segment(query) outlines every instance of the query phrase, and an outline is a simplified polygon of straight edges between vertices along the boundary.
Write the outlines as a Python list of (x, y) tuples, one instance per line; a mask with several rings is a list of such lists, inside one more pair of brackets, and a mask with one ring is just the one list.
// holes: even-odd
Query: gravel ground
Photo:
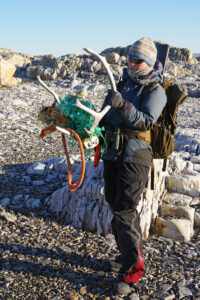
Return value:
[[(40, 130), (43, 126), (37, 119), (38, 111), (43, 99), (46, 105), (52, 104), (52, 97), (36, 84), (32, 83), (26, 83), (8, 89), (0, 89), (0, 177), (0, 200), (7, 198), (11, 200), (6, 208), (0, 207), (0, 299), (88, 299), (188, 299), (200, 299), (200, 234), (196, 234), (190, 242), (178, 242), (156, 236), (152, 236), (144, 241), (144, 257), (146, 269), (144, 275), (139, 284), (131, 287), (131, 293), (125, 297), (115, 295), (115, 288), (117, 281), (117, 275), (108, 271), (108, 260), (115, 257), (117, 251), (112, 235), (104, 236), (76, 229), (57, 220), (48, 210), (45, 206), (45, 199), (54, 191), (63, 185), (66, 179), (61, 176), (56, 178), (52, 176), (44, 189), (32, 182), (43, 180), (41, 176), (31, 175), (27, 176), (27, 167), (33, 162), (63, 155), (59, 134), (54, 134), (43, 141), (38, 138)], [(196, 129), (199, 121), (199, 99), (189, 98), (181, 109), (180, 116), (181, 127), (188, 127), (188, 115), (190, 119), (190, 126)], [(41, 201), (43, 209), (29, 208), (17, 203), (20, 194), (24, 199), (30, 195)], [(92, 89), (92, 83), (89, 96), (99, 100), (98, 106), (103, 98), (105, 87), (99, 85), (97, 90)], [(69, 93), (69, 87), (63, 83), (62, 86), (52, 86), (58, 94)]]

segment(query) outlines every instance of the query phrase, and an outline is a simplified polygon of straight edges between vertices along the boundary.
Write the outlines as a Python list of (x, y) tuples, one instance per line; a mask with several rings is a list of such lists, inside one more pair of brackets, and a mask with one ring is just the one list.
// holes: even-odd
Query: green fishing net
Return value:
[[(87, 133), (88, 132), (84, 129), (90, 130), (94, 121), (94, 117), (87, 112), (78, 107), (74, 106), (77, 98), (83, 105), (93, 110), (95, 110), (94, 106), (90, 101), (86, 100), (79, 96), (69, 95), (64, 95), (59, 98), (60, 102), (59, 106), (57, 107), (61, 110), (63, 117), (64, 115), (69, 122), (69, 126), (67, 127), (73, 130), (80, 136), (81, 140), (92, 137)], [(69, 149), (74, 151), (76, 148), (78, 153), (78, 146), (76, 141), (74, 137), (70, 135), (70, 137), (68, 137), (68, 146), (71, 148)], [(92, 135), (98, 137), (102, 137), (105, 142), (102, 132), (105, 129), (98, 126), (97, 125)], [(94, 149), (85, 149), (84, 151), (86, 160), (90, 160), (91, 155), (94, 155)], [(102, 147), (101, 151), (102, 153), (105, 151), (105, 147)]]
[[(63, 116), (67, 117), (65, 118), (70, 121), (69, 128), (73, 129), (76, 133), (78, 133), (81, 139), (88, 138), (89, 138), (89, 134), (87, 133), (85, 129), (90, 130), (94, 121), (94, 117), (82, 109), (75, 106), (74, 105), (77, 99), (84, 105), (89, 108), (95, 110), (95, 108), (93, 104), (89, 101), (85, 100), (82, 98), (77, 96), (69, 95), (63, 95), (65, 96), (61, 96), (60, 101), (59, 109), (61, 110), (63, 115)], [(96, 126), (93, 135), (97, 136), (97, 137), (101, 135), (101, 133), (102, 129), (100, 127)]]

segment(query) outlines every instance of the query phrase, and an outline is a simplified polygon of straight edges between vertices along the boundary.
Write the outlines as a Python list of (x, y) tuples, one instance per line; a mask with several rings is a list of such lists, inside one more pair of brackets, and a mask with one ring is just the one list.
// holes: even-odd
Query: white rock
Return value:
[(182, 206), (178, 206), (167, 204), (163, 204), (161, 207), (161, 211), (162, 215), (167, 216), (183, 218), (191, 221), (192, 224), (194, 224), (194, 217), (195, 209), (187, 206), (188, 207)]
[(190, 205), (191, 206), (195, 205), (199, 205), (200, 203), (200, 198), (198, 197), (194, 197), (191, 202)]
[(193, 166), (193, 169), (196, 171), (200, 172), (200, 164), (195, 163)]
[(167, 193), (163, 200), (164, 202), (165, 203), (174, 205), (183, 206), (189, 206), (191, 203), (193, 199), (192, 197), (182, 194), (176, 193)]
[(173, 152), (171, 157), (170, 162), (171, 167), (179, 173), (181, 172), (188, 167), (188, 161), (185, 160), (185, 155), (179, 155), (181, 154), (177, 152)]
[(193, 235), (194, 233), (192, 223), (188, 220), (183, 219), (179, 219), (165, 220), (159, 217), (158, 217), (156, 221), (155, 232), (156, 233), (164, 237), (169, 238), (176, 240), (185, 241), (189, 241)]
[(8, 212), (0, 212), (0, 217), (4, 218), (5, 219), (9, 222), (14, 223), (16, 222), (17, 218), (16, 216)]
[(27, 169), (27, 172), (29, 175), (34, 174), (42, 175), (44, 173), (46, 166), (46, 164), (41, 162), (36, 162)]
[[(51, 210), (63, 218), (65, 218), (68, 224), (72, 224), (86, 230), (101, 232), (106, 234), (111, 232), (111, 225), (110, 223), (113, 216), (107, 203), (104, 196), (103, 177), (103, 164), (101, 160), (99, 164), (95, 169), (92, 162), (87, 163), (85, 175), (83, 183), (79, 189), (75, 192), (69, 192), (68, 185), (54, 192), (48, 201), (48, 204)], [(141, 226), (144, 238), (148, 237), (151, 224), (155, 219), (158, 213), (158, 209), (161, 199), (165, 192), (165, 178), (167, 174), (166, 172), (162, 172), (163, 160), (156, 160), (155, 165), (156, 165), (155, 180), (158, 184), (153, 192), (150, 188), (145, 189), (142, 197), (137, 209), (141, 217)], [(80, 165), (74, 165), (73, 178), (80, 177)], [(62, 165), (66, 163), (64, 159), (56, 162), (55, 166), (57, 170), (64, 170)]]
[(195, 164), (200, 164), (200, 155), (198, 156), (192, 156), (191, 158), (191, 162)]
[(17, 106), (24, 107), (22, 106), (27, 106), (29, 105), (25, 102), (19, 99), (14, 99), (13, 104), (13, 106)]
[(30, 62), (31, 62), (30, 59), (27, 58), (18, 54), (14, 54), (6, 61), (10, 64), (16, 65), (17, 66), (21, 66), (25, 65)]
[(14, 79), (14, 75), (16, 71), (16, 67), (12, 64), (9, 63), (5, 60), (1, 59), (0, 62), (0, 86), (7, 86), (14, 85), (18, 83), (18, 81), (15, 77)]
[(174, 176), (168, 176), (167, 179), (167, 185), (170, 192), (175, 192), (191, 196), (192, 197), (196, 197), (199, 195), (200, 183), (200, 177), (199, 175), (193, 176), (195, 175), (176, 175)]

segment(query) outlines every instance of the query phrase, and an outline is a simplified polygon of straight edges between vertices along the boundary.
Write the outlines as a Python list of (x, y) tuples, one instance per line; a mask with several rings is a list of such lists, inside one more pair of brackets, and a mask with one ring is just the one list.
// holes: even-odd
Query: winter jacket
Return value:
[[(129, 110), (126, 114), (126, 118), (122, 118), (122, 116), (112, 108), (108, 112), (106, 116), (106, 125), (114, 129), (118, 127), (124, 132), (131, 132), (144, 131), (149, 130), (156, 121), (160, 115), (166, 103), (167, 99), (165, 92), (161, 85), (156, 86), (153, 90), (149, 91), (146, 97), (141, 101), (142, 92), (145, 86), (145, 85), (141, 83), (146, 81), (140, 80), (133, 81), (129, 76), (126, 69), (124, 69), (122, 80), (125, 83), (122, 85), (118, 84), (118, 90), (121, 94), (124, 100), (132, 103), (132, 106), (129, 105)], [(136, 137), (132, 137), (127, 139), (124, 146), (123, 157), (124, 161), (129, 162), (134, 162), (146, 166), (150, 166), (152, 159), (152, 150), (150, 145), (146, 143), (141, 141)], [(163, 79), (163, 76), (159, 70), (159, 63), (157, 62), (155, 69), (149, 77), (147, 75), (148, 83), (156, 82), (162, 83)], [(113, 154), (113, 157), (108, 157), (105, 152), (105, 155), (103, 155), (103, 159), (116, 160), (117, 158), (116, 154)]]

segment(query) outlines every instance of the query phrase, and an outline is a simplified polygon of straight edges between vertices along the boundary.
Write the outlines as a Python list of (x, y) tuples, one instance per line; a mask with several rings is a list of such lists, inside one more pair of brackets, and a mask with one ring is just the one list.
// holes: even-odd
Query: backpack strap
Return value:
[[(145, 86), (142, 92), (141, 99), (139, 105), (139, 107), (138, 107), (141, 111), (142, 104), (148, 93), (161, 84), (157, 82), (153, 82), (153, 83), (148, 84), (150, 85)], [(154, 159), (152, 159), (151, 169), (150, 174), (150, 184), (151, 190), (154, 190), (154, 183), (155, 185), (154, 180), (155, 176), (154, 163)], [(151, 136), (150, 130), (149, 131), (145, 131), (148, 132)]]

